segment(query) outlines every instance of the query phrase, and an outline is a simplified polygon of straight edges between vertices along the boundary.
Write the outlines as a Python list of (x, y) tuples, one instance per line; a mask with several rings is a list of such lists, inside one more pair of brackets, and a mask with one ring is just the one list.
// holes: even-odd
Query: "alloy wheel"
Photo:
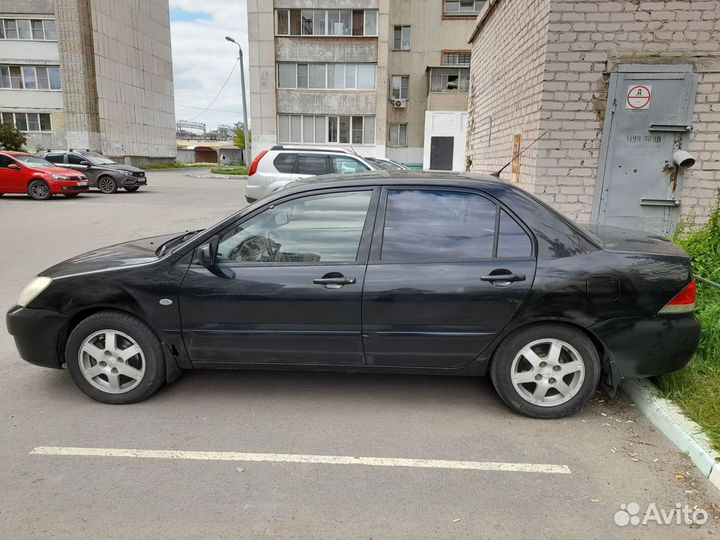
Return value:
[(526, 402), (543, 407), (550, 407), (562, 404), (570, 400), (581, 390), (585, 377), (585, 363), (582, 357), (573, 346), (562, 340), (550, 338), (533, 341), (522, 348), (515, 357), (511, 365), (511, 378), (514, 389)]
[(98, 187), (102, 193), (113, 193), (115, 190), (115, 182), (111, 177), (104, 176), (98, 180)]
[(138, 386), (142, 381), (145, 374), (146, 364), (144, 353), (136, 341), (125, 333), (109, 329), (105, 329), (93, 333), (82, 342), (78, 354), (78, 363), (81, 373), (88, 382), (96, 388), (104, 392), (114, 394), (120, 394), (128, 392)]
[(50, 191), (48, 186), (43, 182), (39, 181), (37, 182), (33, 182), (30, 188), (31, 194), (33, 198), (38, 199), (45, 199), (50, 195)]

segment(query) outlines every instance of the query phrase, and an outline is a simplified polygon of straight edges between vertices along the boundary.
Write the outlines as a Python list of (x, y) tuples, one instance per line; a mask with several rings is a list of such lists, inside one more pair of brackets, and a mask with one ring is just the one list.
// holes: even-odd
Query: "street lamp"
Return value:
[(247, 110), (247, 105), (245, 87), (244, 66), (242, 49), (239, 43), (234, 39), (232, 37), (226, 36), (226, 40), (237, 45), (239, 53), (238, 59), (240, 64), (241, 86), (242, 93), (243, 113), (243, 125), (245, 145), (244, 151), (245, 163), (247, 167), (252, 161), (251, 145), (248, 131)]

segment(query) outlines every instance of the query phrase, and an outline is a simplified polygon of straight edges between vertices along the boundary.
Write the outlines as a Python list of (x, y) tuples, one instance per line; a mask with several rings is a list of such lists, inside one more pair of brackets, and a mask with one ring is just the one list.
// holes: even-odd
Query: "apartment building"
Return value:
[(429, 168), (463, 170), (465, 166), (465, 144), (469, 79), (470, 51), (467, 41), (484, 1), (469, 0), (250, 0), (248, 6), (251, 111), (255, 154), (277, 143), (337, 145), (352, 148), (360, 154), (391, 158), (407, 164)]
[[(720, 26), (720, 1), (570, 0), (528, 0), (520, 10), (515, 0), (489, 0), (479, 16), (472, 37), (471, 95), (468, 128), (468, 160), (471, 171), (495, 171), (512, 159), (517, 150), (534, 144), (503, 173), (503, 178), (516, 183), (578, 221), (671, 233), (679, 222), (704, 223), (712, 210), (720, 184), (720, 43), (716, 37)], [(678, 159), (678, 151), (689, 151), (695, 159)]]
[(44, 148), (80, 148), (93, 150), (115, 158), (126, 159), (139, 163), (174, 159), (176, 151), (172, 69), (168, 1), (56, 0), (3, 0), (0, 4), (0, 121), (14, 125), (27, 136), (27, 150), (34, 151)]

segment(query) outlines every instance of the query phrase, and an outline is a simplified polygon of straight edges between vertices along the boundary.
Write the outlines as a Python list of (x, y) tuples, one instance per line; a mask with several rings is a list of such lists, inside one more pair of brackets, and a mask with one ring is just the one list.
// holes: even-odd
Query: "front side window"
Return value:
[(464, 261), (493, 258), (497, 206), (486, 198), (472, 193), (435, 190), (390, 190), (388, 196), (381, 255), (383, 261), (397, 262), (408, 261)]
[(56, 153), (52, 154), (48, 154), (45, 159), (48, 161), (55, 163), (64, 163), (64, 154), (59, 153)]
[(278, 204), (245, 221), (221, 235), (218, 247), (217, 260), (219, 265), (229, 265), (241, 263), (325, 263), (354, 262), (357, 258), (361, 237), (373, 191), (356, 191), (308, 196)]
[(394, 50), (410, 50), (411, 28), (410, 26), (394, 26), (394, 39), (393, 46)]

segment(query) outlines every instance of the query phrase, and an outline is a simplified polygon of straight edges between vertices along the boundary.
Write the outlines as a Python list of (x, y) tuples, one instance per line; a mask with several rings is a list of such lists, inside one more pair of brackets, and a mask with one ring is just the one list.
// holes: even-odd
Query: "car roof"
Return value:
[(339, 148), (315, 146), (289, 145), (276, 145), (269, 149), (273, 151), (302, 152), (316, 152), (336, 154), (352, 155), (360, 157), (356, 153), (344, 148)]
[(11, 156), (24, 155), (32, 155), (26, 152), (14, 151), (4, 150), (0, 150), (0, 153)]

